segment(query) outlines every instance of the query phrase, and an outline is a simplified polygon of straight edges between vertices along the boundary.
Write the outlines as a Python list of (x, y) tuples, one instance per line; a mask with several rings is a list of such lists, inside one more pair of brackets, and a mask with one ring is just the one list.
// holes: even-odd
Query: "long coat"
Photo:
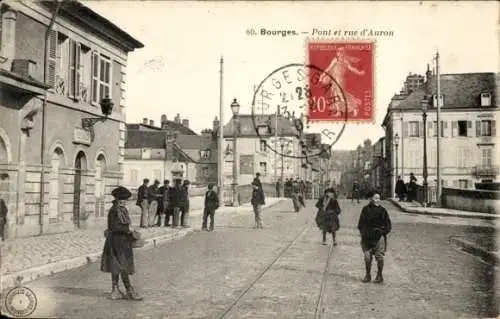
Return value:
[(341, 210), (337, 200), (333, 198), (331, 198), (325, 208), (324, 205), (325, 196), (321, 196), (316, 204), (316, 206), (318, 209), (315, 220), (318, 227), (322, 230), (331, 233), (339, 230), (340, 225), (339, 224), (339, 220), (338, 216), (341, 212)]
[(134, 258), (132, 246), (133, 239), (132, 234), (129, 229), (130, 221), (130, 215), (125, 207), (119, 207), (115, 202), (108, 212), (108, 222), (107, 235), (103, 250), (101, 261), (101, 271), (116, 274), (124, 272), (132, 275), (135, 271)]
[(251, 204), (254, 206), (263, 205), (265, 205), (265, 197), (261, 182), (259, 180), (255, 179), (254, 180), (251, 186), (256, 186), (257, 188), (252, 190)]

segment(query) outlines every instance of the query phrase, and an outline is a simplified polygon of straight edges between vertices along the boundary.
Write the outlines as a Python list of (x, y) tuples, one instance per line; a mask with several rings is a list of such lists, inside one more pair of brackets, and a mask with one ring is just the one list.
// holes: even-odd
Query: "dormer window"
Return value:
[(211, 153), (209, 149), (205, 149), (207, 150), (200, 150), (200, 155), (201, 159), (205, 159), (203, 160), (209, 159), (211, 154), (209, 153)]
[[(433, 107), (437, 107), (437, 94), (436, 94), (434, 95), (433, 95), (432, 99), (432, 103)], [(444, 97), (441, 93), (440, 97), (439, 102), (440, 107), (444, 106)]]
[(488, 92), (484, 92), (482, 93), (481, 94), (481, 107), (487, 107), (491, 106), (491, 94)]

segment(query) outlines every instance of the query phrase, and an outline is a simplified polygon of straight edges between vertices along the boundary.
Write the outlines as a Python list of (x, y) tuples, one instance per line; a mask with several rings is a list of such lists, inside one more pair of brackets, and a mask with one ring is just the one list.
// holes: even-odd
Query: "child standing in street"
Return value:
[(208, 231), (207, 226), (208, 217), (210, 217), (210, 226), (209, 230), (212, 231), (214, 230), (214, 218), (215, 212), (219, 207), (219, 200), (217, 192), (214, 191), (214, 187), (213, 183), (208, 185), (208, 190), (205, 195), (204, 209), (203, 220), (202, 230)]

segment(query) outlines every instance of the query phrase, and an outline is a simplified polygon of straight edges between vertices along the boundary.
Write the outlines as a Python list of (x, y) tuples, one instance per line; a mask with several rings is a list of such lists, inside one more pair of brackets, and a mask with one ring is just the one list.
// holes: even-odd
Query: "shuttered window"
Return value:
[(57, 31), (51, 30), (49, 34), (48, 45), (48, 54), (47, 77), (47, 83), (51, 88), (55, 88), (56, 73), (57, 65), (57, 46), (58, 42)]
[(69, 71), (68, 96), (74, 99), (80, 99), (81, 95), (80, 88), (83, 84), (81, 84), (82, 80), (82, 76), (81, 75), (83, 66), (82, 63), (82, 53), (81, 44), (75, 41), (71, 40), (70, 42), (69, 57)]
[(110, 59), (94, 51), (92, 54), (92, 98), (91, 100), (92, 104), (98, 105), (101, 100), (105, 97), (111, 97), (111, 63)]

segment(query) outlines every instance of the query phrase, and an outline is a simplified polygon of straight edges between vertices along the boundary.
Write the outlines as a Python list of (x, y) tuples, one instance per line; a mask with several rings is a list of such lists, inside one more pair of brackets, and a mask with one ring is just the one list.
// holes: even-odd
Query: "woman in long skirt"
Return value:
[(336, 232), (339, 228), (339, 220), (338, 216), (341, 212), (341, 210), (335, 195), (335, 191), (333, 188), (329, 188), (324, 191), (324, 196), (320, 197), (316, 205), (318, 211), (316, 217), (316, 222), (318, 227), (322, 230), (323, 240), (323, 245), (326, 245), (326, 234), (331, 233), (332, 235), (333, 245), (336, 246)]
[[(131, 221), (130, 216), (126, 207), (127, 201), (133, 194), (126, 188), (121, 186), (114, 189), (111, 194), (115, 198), (108, 214), (108, 227), (106, 231), (106, 239), (101, 260), (101, 271), (111, 273), (112, 285), (111, 299), (115, 300), (119, 299), (142, 300), (142, 297), (137, 294), (130, 282), (129, 276), (135, 273), (134, 258), (132, 244), (134, 240), (132, 233), (134, 229), (131, 226)], [(126, 290), (126, 293), (121, 292), (119, 288), (119, 282), (120, 274)]]

